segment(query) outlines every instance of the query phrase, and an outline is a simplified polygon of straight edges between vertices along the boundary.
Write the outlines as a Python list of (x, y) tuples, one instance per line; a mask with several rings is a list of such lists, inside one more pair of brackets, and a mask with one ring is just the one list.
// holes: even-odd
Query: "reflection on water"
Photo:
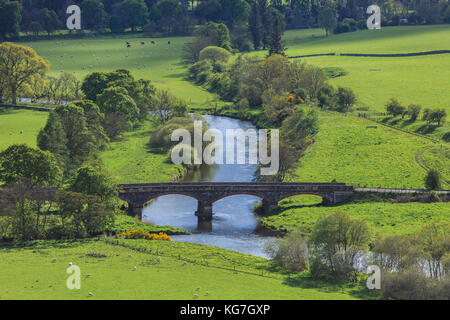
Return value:
[[(259, 235), (254, 232), (259, 225), (258, 219), (252, 214), (252, 208), (260, 199), (254, 196), (244, 195), (236, 195), (219, 200), (213, 204), (213, 221), (209, 224), (198, 226), (197, 217), (193, 214), (197, 209), (197, 200), (186, 196), (178, 195), (166, 195), (158, 198), (143, 210), (143, 220), (159, 225), (168, 225), (188, 230), (195, 233), (191, 235), (175, 236), (171, 237), (176, 241), (185, 241), (217, 246), (228, 249), (265, 257), (264, 246), (272, 238)], [(238, 165), (225, 165), (203, 166), (199, 171), (190, 172), (183, 181), (192, 182), (208, 181), (213, 182), (251, 182), (257, 165), (248, 164)], [(244, 130), (254, 127), (251, 123), (224, 117), (210, 116), (203, 116), (209, 123), (211, 128), (218, 129), (223, 132), (225, 138), (225, 129), (235, 129), (240, 128)]]

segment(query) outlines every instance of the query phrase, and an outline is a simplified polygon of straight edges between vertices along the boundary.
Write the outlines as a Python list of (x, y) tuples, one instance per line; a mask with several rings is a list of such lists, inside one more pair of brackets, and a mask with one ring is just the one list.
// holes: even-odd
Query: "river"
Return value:
[[(166, 195), (158, 198), (147, 206), (143, 211), (142, 219), (158, 225), (168, 225), (181, 228), (190, 231), (192, 235), (171, 236), (174, 241), (190, 242), (210, 245), (263, 257), (267, 257), (264, 251), (265, 244), (274, 238), (265, 236), (257, 232), (260, 226), (259, 220), (252, 212), (252, 208), (260, 199), (254, 196), (244, 195), (236, 195), (219, 200), (213, 204), (213, 220), (207, 231), (197, 225), (197, 217), (193, 214), (197, 209), (197, 200), (186, 196), (178, 195)], [(257, 165), (249, 164), (237, 165), (223, 164), (211, 166), (204, 166), (199, 170), (189, 172), (184, 178), (184, 182), (251, 182)], [(204, 117), (211, 129), (219, 129), (225, 138), (225, 129), (243, 129), (256, 128), (249, 122), (224, 117), (205, 115)]]

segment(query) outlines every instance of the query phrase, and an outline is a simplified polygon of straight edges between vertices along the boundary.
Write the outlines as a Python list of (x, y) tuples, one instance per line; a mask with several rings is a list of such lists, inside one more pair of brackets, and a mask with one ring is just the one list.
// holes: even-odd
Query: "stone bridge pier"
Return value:
[(354, 193), (353, 187), (345, 185), (344, 183), (218, 183), (200, 182), (198, 183), (165, 183), (133, 184), (119, 185), (119, 197), (128, 203), (129, 213), (135, 215), (142, 217), (142, 210), (147, 202), (160, 196), (172, 194), (176, 194), (188, 196), (194, 198), (198, 201), (198, 206), (195, 214), (198, 218), (199, 226), (201, 225), (206, 229), (210, 228), (213, 212), (212, 207), (214, 202), (229, 196), (244, 194), (257, 196), (262, 199), (264, 213), (268, 213), (276, 209), (280, 200), (292, 196), (302, 194), (312, 194), (322, 197), (324, 204), (333, 204), (344, 201)]

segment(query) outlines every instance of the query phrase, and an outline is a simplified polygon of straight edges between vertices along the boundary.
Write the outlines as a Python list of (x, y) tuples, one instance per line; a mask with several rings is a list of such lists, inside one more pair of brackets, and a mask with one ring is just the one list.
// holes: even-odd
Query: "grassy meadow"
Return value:
[(156, 129), (156, 125), (152, 120), (147, 120), (138, 128), (131, 132), (126, 132), (120, 140), (114, 141), (109, 144), (106, 150), (101, 153), (101, 157), (110, 173), (114, 176), (115, 180), (121, 183), (166, 182), (175, 179), (183, 173), (183, 166), (171, 163), (166, 153), (155, 149), (151, 149), (148, 145), (152, 132)]
[[(158, 299), (183, 300), (196, 299), (200, 300), (219, 299), (320, 299), (343, 300), (368, 297), (368, 291), (357, 286), (328, 284), (310, 280), (307, 274), (296, 274), (291, 277), (273, 269), (268, 260), (222, 249), (203, 245), (160, 241), (132, 240), (120, 240), (118, 244), (108, 243), (104, 240), (92, 241), (40, 242), (22, 247), (6, 246), (0, 247), (0, 267), (3, 271), (0, 275), (0, 299), (81, 299)], [(70, 290), (66, 288), (66, 281), (69, 276), (66, 272), (69, 261), (81, 268), (81, 289)], [(157, 256), (161, 256), (161, 263), (157, 262)]]
[[(155, 38), (141, 37), (134, 35), (124, 35), (116, 36), (109, 35), (100, 37), (88, 37), (81, 39), (55, 40), (45, 40), (34, 42), (25, 42), (20, 44), (30, 46), (40, 55), (51, 63), (50, 75), (56, 76), (63, 72), (73, 73), (80, 81), (88, 74), (94, 71), (112, 71), (118, 69), (129, 69), (136, 79), (141, 78), (151, 80), (156, 87), (162, 89), (168, 89), (176, 95), (185, 98), (191, 105), (202, 105), (213, 96), (202, 88), (196, 86), (184, 79), (185, 66), (180, 63), (181, 52), (183, 45), (191, 38), (185, 37)], [(127, 48), (126, 41), (131, 42), (131, 47)], [(151, 44), (152, 39), (156, 44)], [(141, 42), (146, 42), (142, 46)]]
[(45, 124), (48, 116), (48, 112), (43, 112), (27, 110), (4, 109), (0, 107), (0, 152), (12, 144), (26, 144), (30, 146), (36, 146), (36, 138), (39, 131)]
[(285, 232), (288, 231), (298, 230), (305, 234), (309, 234), (317, 220), (324, 215), (334, 212), (340, 211), (345, 212), (355, 218), (364, 220), (375, 234), (387, 235), (398, 234), (413, 234), (426, 225), (432, 223), (448, 222), (450, 218), (449, 206), (447, 202), (427, 203), (414, 202), (404, 203), (394, 203), (386, 201), (381, 202), (353, 202), (329, 206), (320, 206), (321, 198), (317, 196), (294, 196), (281, 201), (276, 214), (262, 218), (262, 224), (271, 229)]
[[(397, 58), (330, 56), (308, 57), (300, 60), (323, 67), (339, 67), (345, 69), (349, 74), (331, 80), (332, 84), (353, 88), (358, 98), (357, 107), (368, 107), (370, 111), (381, 112), (385, 111), (385, 104), (390, 98), (395, 97), (405, 105), (413, 103), (420, 104), (424, 107), (435, 108), (445, 108), (450, 114), (450, 96), (448, 92), (450, 73), (450, 54)], [(432, 26), (417, 26), (383, 27), (379, 30), (365, 30), (334, 35), (326, 37), (322, 29), (294, 30), (287, 30), (284, 37), (287, 55), (292, 56), (327, 53), (372, 53), (376, 54), (405, 53), (439, 50), (450, 50), (450, 25), (434, 25)], [(250, 55), (264, 56), (265, 52), (251, 52)]]
[[(448, 164), (448, 145), (440, 146), (424, 138), (399, 131), (379, 124), (376, 128), (369, 128), (375, 124), (365, 119), (328, 112), (321, 112), (319, 117), (320, 129), (313, 144), (306, 150), (305, 154), (300, 160), (300, 165), (296, 171), (298, 181), (312, 181), (329, 182), (335, 179), (350, 184), (371, 187), (424, 188), (424, 178), (427, 171), (420, 165), (419, 158), (423, 151), (426, 155), (425, 160), (429, 167), (435, 166), (444, 167)], [(433, 156), (428, 156), (430, 147), (434, 151)], [(443, 187), (448, 189), (449, 185), (444, 183)], [(444, 170), (443, 174), (447, 174), (448, 170)], [(450, 177), (444, 176), (445, 180)]]

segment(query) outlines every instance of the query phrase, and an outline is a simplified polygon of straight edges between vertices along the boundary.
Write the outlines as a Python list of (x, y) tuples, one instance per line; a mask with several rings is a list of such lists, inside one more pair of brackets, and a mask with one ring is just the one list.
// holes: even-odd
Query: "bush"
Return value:
[(213, 65), (219, 63), (227, 63), (231, 55), (230, 52), (222, 48), (214, 46), (208, 46), (200, 51), (199, 60), (209, 60), (211, 61)]
[(426, 176), (425, 179), (425, 185), (428, 190), (436, 190), (440, 188), (441, 186), (440, 175), (439, 171), (435, 169), (432, 169), (428, 171)]
[(138, 230), (132, 230), (125, 232), (120, 233), (115, 235), (116, 238), (135, 239), (156, 240), (168, 241), (172, 241), (171, 237), (164, 233), (160, 232), (159, 234), (153, 233), (145, 232), (141, 229), (136, 229)]
[(450, 297), (450, 282), (448, 279), (438, 280), (428, 277), (421, 272), (415, 269), (411, 269), (403, 272), (387, 273), (382, 273), (382, 281), (381, 290), (383, 298), (388, 299), (415, 300), (448, 300)]
[(360, 255), (368, 248), (368, 244), (370, 237), (370, 231), (366, 223), (362, 220), (354, 219), (344, 212), (335, 212), (319, 219), (314, 226), (310, 239), (311, 261), (310, 270), (312, 275), (317, 278), (322, 278), (330, 280), (339, 280), (348, 281), (355, 270), (354, 267)]
[(300, 271), (306, 270), (308, 266), (308, 249), (305, 241), (303, 237), (300, 233), (294, 232), (288, 234), (285, 238), (272, 241), (267, 244), (265, 248), (266, 251), (273, 260), (276, 265), (289, 269), (289, 270)]

